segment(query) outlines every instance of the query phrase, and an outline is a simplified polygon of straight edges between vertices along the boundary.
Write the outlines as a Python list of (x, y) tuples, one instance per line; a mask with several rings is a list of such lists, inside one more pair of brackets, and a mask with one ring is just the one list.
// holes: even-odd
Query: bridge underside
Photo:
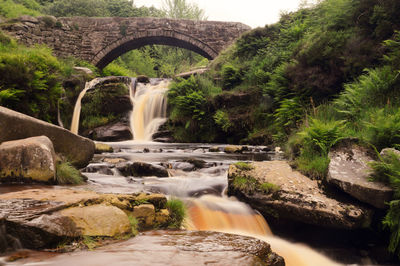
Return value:
[(172, 46), (187, 49), (191, 51), (195, 52), (210, 60), (214, 59), (217, 55), (217, 53), (207, 46), (209, 52), (206, 51), (198, 46), (186, 41), (179, 39), (171, 37), (159, 36), (151, 36), (137, 39), (130, 40), (123, 43), (114, 48), (110, 48), (103, 52), (98, 54), (93, 61), (93, 62), (98, 68), (102, 69), (114, 60), (125, 53), (130, 51), (147, 45), (151, 45), (155, 44)]

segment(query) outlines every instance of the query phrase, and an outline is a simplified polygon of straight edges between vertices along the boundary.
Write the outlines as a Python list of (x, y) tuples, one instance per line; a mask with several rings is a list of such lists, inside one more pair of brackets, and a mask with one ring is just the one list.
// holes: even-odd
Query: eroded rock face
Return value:
[(373, 182), (369, 180), (371, 169), (368, 165), (368, 163), (374, 160), (371, 156), (372, 152), (369, 152), (366, 148), (358, 146), (356, 143), (349, 142), (345, 142), (331, 149), (329, 154), (330, 162), (327, 178), (327, 182), (336, 186), (353, 197), (361, 201), (369, 204), (377, 208), (386, 208), (385, 202), (387, 202), (391, 200), (394, 191), (389, 187), (379, 182)]
[(12, 183), (21, 182), (55, 182), (56, 167), (55, 154), (53, 145), (49, 138), (45, 136), (39, 136), (25, 139), (3, 142), (0, 146), (0, 182), (8, 182)]
[[(318, 186), (317, 181), (311, 180), (297, 171), (293, 171), (287, 162), (283, 161), (269, 161), (265, 162), (255, 162), (251, 164), (254, 168), (247, 171), (240, 170), (237, 166), (231, 165), (228, 172), (228, 194), (237, 196), (244, 201), (267, 217), (276, 217), (294, 220), (309, 224), (313, 224), (326, 227), (349, 229), (368, 227), (371, 222), (372, 211), (356, 204), (352, 204), (328, 197)], [(248, 189), (248, 186), (244, 186), (238, 185), (238, 181), (234, 180), (237, 178), (255, 179), (259, 185), (266, 184), (266, 188), (271, 188), (269, 192), (265, 192), (262, 188)]]
[(79, 265), (170, 265), (178, 266), (197, 265), (229, 265), (233, 266), (260, 265), (282, 266), (285, 265), (283, 258), (271, 251), (270, 245), (263, 241), (248, 237), (236, 235), (213, 232), (183, 231), (155, 231), (144, 233), (126, 241), (121, 242), (98, 248), (96, 250), (88, 252), (87, 251), (75, 252), (71, 257), (71, 254), (62, 254), (52, 258), (48, 258), (44, 261), (35, 261), (35, 259), (25, 259), (17, 261), (17, 265), (35, 262), (35, 265), (56, 265), (60, 266)]
[(166, 226), (169, 220), (169, 213), (166, 209), (166, 199), (164, 195), (156, 194), (148, 194), (128, 195), (100, 194), (93, 192), (68, 189), (33, 189), (17, 192), (0, 194), (0, 218), (0, 232), (7, 231), (7, 238), (0, 238), (0, 252), (4, 251), (4, 242), (7, 241), (7, 246), (11, 247), (12, 239), (17, 239), (24, 248), (37, 249), (55, 246), (62, 241), (81, 236), (119, 236), (131, 232), (131, 226), (128, 215), (140, 218), (144, 222), (145, 226), (137, 228), (140, 230), (145, 228), (150, 230), (153, 226)]
[(76, 135), (65, 129), (40, 120), (0, 106), (0, 142), (20, 139), (43, 135), (48, 137), (53, 144), (55, 151), (62, 154), (69, 159), (70, 162), (76, 167), (81, 168), (87, 165), (93, 156), (95, 148), (94, 142), (88, 139)]

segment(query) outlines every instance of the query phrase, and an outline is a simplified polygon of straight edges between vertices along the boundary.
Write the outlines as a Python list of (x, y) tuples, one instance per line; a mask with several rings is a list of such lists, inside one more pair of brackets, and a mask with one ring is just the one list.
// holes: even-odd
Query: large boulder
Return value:
[(0, 146), (0, 182), (8, 182), (12, 183), (21, 182), (45, 182), (52, 183), (55, 181), (56, 167), (56, 158), (53, 145), (49, 138), (45, 136), (40, 136), (38, 137), (33, 137), (19, 140), (3, 142)]
[(373, 152), (365, 148), (358, 145), (353, 141), (343, 141), (333, 148), (332, 148), (329, 154), (330, 161), (327, 178), (327, 182), (336, 186), (353, 197), (361, 201), (369, 204), (377, 208), (386, 208), (385, 202), (389, 202), (391, 199), (393, 194), (393, 190), (384, 184), (379, 182), (372, 182), (370, 179), (371, 169), (367, 164), (375, 159), (372, 158)]
[(286, 219), (299, 221), (304, 223), (327, 227), (345, 229), (364, 228), (370, 226), (372, 215), (372, 211), (355, 203), (350, 203), (329, 197), (320, 189), (316, 180), (312, 180), (298, 172), (293, 170), (287, 162), (283, 161), (268, 161), (264, 162), (253, 162), (250, 167), (241, 167), (238, 165), (231, 165), (228, 172), (228, 194), (237, 196), (240, 199), (259, 211), (268, 218)]
[[(85, 251), (75, 252), (71, 257), (71, 254), (60, 254), (50, 258), (46, 258), (46, 262), (36, 262), (35, 265), (43, 265), (40, 263), (46, 263), (46, 265), (151, 265), (173, 265), (177, 266), (196, 265), (229, 265), (233, 266), (260, 265), (282, 266), (285, 265), (284, 259), (272, 251), (270, 245), (263, 241), (253, 238), (244, 236), (213, 232), (185, 231), (157, 231), (153, 232), (146, 232), (128, 240), (101, 247), (89, 252)], [(17, 261), (21, 265), (34, 264), (33, 258), (28, 258)]]
[(135, 195), (115, 194), (101, 194), (89, 191), (66, 189), (52, 189), (33, 189), (1, 194), (0, 199), (0, 232), (7, 232), (6, 237), (0, 237), (0, 252), (4, 250), (5, 243), (11, 248), (14, 239), (25, 248), (36, 249), (54, 246), (61, 242), (83, 236), (99, 236), (118, 237), (131, 232), (131, 226), (128, 216), (138, 217), (139, 222), (143, 221), (145, 226), (137, 229), (150, 229), (154, 226), (166, 226), (170, 218), (166, 206), (167, 201), (164, 195), (156, 194), (141, 194)]
[(75, 166), (79, 168), (86, 166), (92, 158), (94, 153), (95, 147), (94, 142), (88, 139), (76, 135), (65, 129), (29, 116), (23, 114), (0, 106), (0, 143), (6, 141), (14, 140), (43, 135), (47, 136), (53, 143), (55, 151), (64, 155)]

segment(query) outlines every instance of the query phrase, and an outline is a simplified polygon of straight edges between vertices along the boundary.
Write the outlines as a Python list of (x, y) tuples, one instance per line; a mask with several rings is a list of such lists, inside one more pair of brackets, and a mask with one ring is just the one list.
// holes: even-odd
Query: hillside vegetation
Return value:
[[(310, 177), (323, 180), (326, 176), (329, 162), (328, 151), (338, 140), (349, 137), (357, 137), (365, 145), (374, 147), (378, 152), (387, 147), (400, 148), (400, 22), (400, 0), (324, 0), (313, 6), (304, 7), (296, 12), (283, 15), (278, 23), (255, 29), (245, 34), (232, 46), (211, 63), (211, 71), (204, 75), (184, 80), (177, 80), (171, 86), (169, 97), (170, 114), (169, 127), (177, 141), (192, 142), (220, 142), (267, 145), (273, 143), (284, 146), (287, 154), (293, 161), (295, 167)], [(400, 254), (400, 200), (400, 175), (398, 161), (385, 159), (373, 166), (379, 179), (385, 181), (395, 189), (396, 193), (383, 225), (391, 230), (390, 252)]]

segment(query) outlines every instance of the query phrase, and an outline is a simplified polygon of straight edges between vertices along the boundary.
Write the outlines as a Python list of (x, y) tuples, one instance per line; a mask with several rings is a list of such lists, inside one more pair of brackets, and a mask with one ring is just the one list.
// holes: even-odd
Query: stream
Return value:
[[(185, 223), (186, 229), (197, 231), (214, 231), (249, 236), (262, 240), (271, 245), (272, 250), (284, 258), (287, 265), (295, 266), (308, 265), (322, 266), (339, 265), (318, 252), (302, 244), (296, 244), (274, 235), (265, 219), (256, 211), (233, 197), (226, 196), (227, 182), (227, 171), (230, 164), (240, 161), (257, 161), (282, 160), (282, 154), (278, 151), (272, 151), (266, 146), (250, 146), (242, 153), (227, 153), (223, 151), (226, 145), (182, 143), (159, 143), (151, 141), (151, 137), (166, 119), (166, 98), (165, 93), (169, 82), (153, 78), (149, 84), (138, 84), (133, 77), (130, 84), (130, 97), (134, 107), (131, 117), (131, 126), (136, 140), (108, 143), (115, 151), (111, 153), (96, 154), (91, 162), (83, 171), (89, 181), (84, 185), (74, 187), (74, 189), (90, 190), (102, 193), (119, 193), (124, 194), (144, 192), (159, 193), (182, 199), (188, 207), (188, 216)], [(210, 263), (194, 260), (191, 254), (181, 250), (176, 260), (170, 256), (171, 248), (166, 238), (175, 234), (167, 231), (156, 231), (142, 234), (134, 238), (102, 247), (93, 251), (80, 251), (63, 254), (44, 252), (30, 252), (29, 258), (10, 263), (10, 265), (167, 265), (205, 265)], [(169, 178), (123, 176), (115, 165), (121, 162), (144, 162), (168, 169)], [(86, 92), (102, 80), (96, 79), (88, 83), (79, 96), (74, 113), (71, 131), (77, 133), (79, 128), (80, 102)], [(222, 255), (213, 265), (244, 265), (240, 258)], [(22, 190), (32, 187), (14, 186), (0, 188), (0, 193)], [(212, 243), (201, 243), (204, 250), (212, 249)], [(334, 255), (327, 252), (323, 252), (336, 259), (342, 255)], [(54, 189), (62, 188), (54, 185)]]

